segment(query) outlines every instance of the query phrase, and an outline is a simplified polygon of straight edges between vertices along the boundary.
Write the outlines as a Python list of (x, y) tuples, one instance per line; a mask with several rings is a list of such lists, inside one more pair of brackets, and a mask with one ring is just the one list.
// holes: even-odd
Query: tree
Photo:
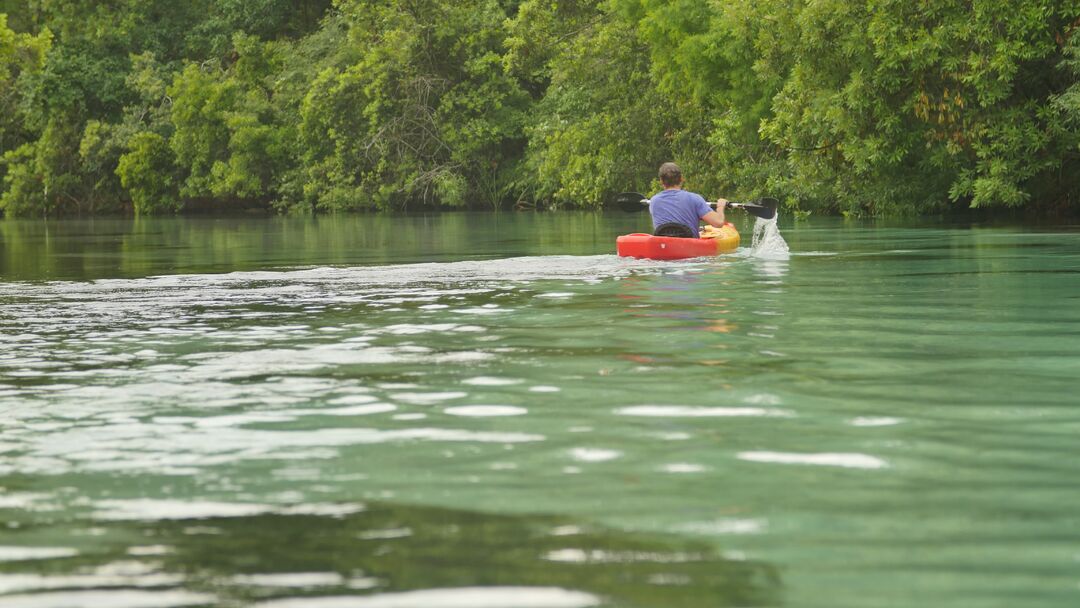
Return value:
[(1050, 212), (1075, 207), (1080, 197), (1080, 57), (1074, 32), (1080, 25), (1080, 5), (1073, 1), (835, 0), (169, 0), (0, 0), (0, 205), (6, 214), (90, 213), (135, 208), (141, 213), (250, 205), (308, 211), (525, 204), (596, 207), (617, 191), (655, 187), (654, 169), (665, 160), (679, 161), (697, 192), (731, 197), (778, 196), (791, 208), (859, 215), (906, 214), (989, 206), (1036, 206)]
[(505, 11), (494, 0), (389, 2), (385, 0), (342, 0), (338, 5), (349, 26), (349, 39), (360, 57), (349, 66), (328, 69), (319, 75), (304, 101), (301, 130), (306, 144), (305, 163), (309, 169), (305, 192), (319, 208), (334, 209), (403, 207), (412, 204), (462, 205), (479, 199), (495, 206), (509, 199), (524, 141), (521, 126), (528, 98), (516, 81), (502, 70)]
[(647, 189), (659, 164), (675, 157), (674, 143), (684, 123), (673, 101), (658, 90), (651, 74), (647, 48), (637, 40), (632, 27), (616, 19), (599, 20), (567, 43), (567, 52), (551, 59), (551, 83), (528, 123), (529, 146), (526, 159), (534, 178), (536, 200), (552, 205), (598, 206), (613, 193), (630, 189)]
[(119, 159), (116, 171), (124, 188), (130, 193), (135, 211), (139, 213), (151, 213), (177, 211), (181, 208), (181, 202), (177, 194), (175, 158), (173, 152), (168, 143), (161, 135), (153, 132), (141, 132), (130, 139), (127, 152)]
[[(25, 118), (21, 112), (24, 97), (19, 85), (21, 79), (30, 77), (43, 69), (46, 57), (52, 42), (51, 34), (47, 31), (37, 35), (18, 34), (7, 27), (7, 16), (0, 13), (0, 156), (25, 144), (32, 139), (32, 132), (25, 126)], [(22, 157), (19, 153), (0, 164), (0, 181), (4, 178), (6, 172), (5, 168), (17, 157)]]

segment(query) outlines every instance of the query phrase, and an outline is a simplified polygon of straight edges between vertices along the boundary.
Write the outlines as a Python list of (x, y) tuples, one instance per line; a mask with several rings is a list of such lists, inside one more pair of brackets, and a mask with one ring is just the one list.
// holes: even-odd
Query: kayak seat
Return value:
[(667, 222), (656, 227), (653, 234), (656, 236), (685, 238), (698, 238), (697, 234), (687, 226), (683, 224), (674, 222)]

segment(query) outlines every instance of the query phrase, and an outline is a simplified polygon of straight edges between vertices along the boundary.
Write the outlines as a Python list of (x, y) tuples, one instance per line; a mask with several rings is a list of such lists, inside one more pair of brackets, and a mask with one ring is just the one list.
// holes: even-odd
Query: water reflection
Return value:
[(779, 280), (787, 276), (790, 263), (786, 260), (769, 260), (754, 260), (753, 267), (755, 273), (759, 278), (758, 283), (772, 285), (781, 285), (784, 283)]
[(499, 214), (462, 212), (403, 216), (378, 214), (307, 218), (257, 217), (175, 218), (96, 218), (88, 220), (0, 220), (0, 279), (15, 280), (93, 279), (107, 277), (135, 277), (161, 274), (217, 272), (311, 265), (387, 264), (432, 261), (479, 260), (519, 256), (614, 253), (615, 236), (632, 230), (636, 216), (580, 212)]
[[(251, 511), (259, 505), (211, 507), (176, 503), (174, 512), (146, 510), (136, 521), (118, 517), (97, 525), (96, 535), (103, 540), (91, 553), (53, 552), (47, 573), (22, 562), (0, 563), (0, 606), (230, 605), (271, 607), (296, 606), (656, 606), (775, 606), (780, 585), (777, 569), (762, 562), (727, 559), (713, 546), (679, 539), (584, 528), (572, 520), (550, 517), (489, 515), (474, 512), (374, 503), (359, 511), (352, 507), (310, 516), (297, 506), (292, 514)], [(25, 556), (45, 556), (44, 549), (24, 548)], [(42, 531), (31, 528), (20, 531), (27, 537)], [(53, 529), (48, 535), (62, 538), (66, 531)]]

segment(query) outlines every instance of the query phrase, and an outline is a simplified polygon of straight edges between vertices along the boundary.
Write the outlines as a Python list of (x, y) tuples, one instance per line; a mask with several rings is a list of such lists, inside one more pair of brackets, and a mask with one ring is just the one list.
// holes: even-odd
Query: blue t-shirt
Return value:
[(713, 210), (702, 196), (695, 193), (674, 189), (660, 191), (650, 199), (649, 207), (652, 217), (654, 230), (662, 224), (671, 222), (683, 224), (692, 229), (694, 236), (698, 235), (701, 217)]

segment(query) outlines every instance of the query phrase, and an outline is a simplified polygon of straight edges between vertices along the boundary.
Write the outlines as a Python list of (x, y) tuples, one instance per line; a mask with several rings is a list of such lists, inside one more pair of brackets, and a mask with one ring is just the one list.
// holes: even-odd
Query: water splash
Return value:
[(757, 218), (753, 230), (753, 237), (750, 255), (756, 258), (779, 260), (787, 260), (790, 256), (788, 245), (781, 235), (777, 226), (777, 217), (770, 219)]

